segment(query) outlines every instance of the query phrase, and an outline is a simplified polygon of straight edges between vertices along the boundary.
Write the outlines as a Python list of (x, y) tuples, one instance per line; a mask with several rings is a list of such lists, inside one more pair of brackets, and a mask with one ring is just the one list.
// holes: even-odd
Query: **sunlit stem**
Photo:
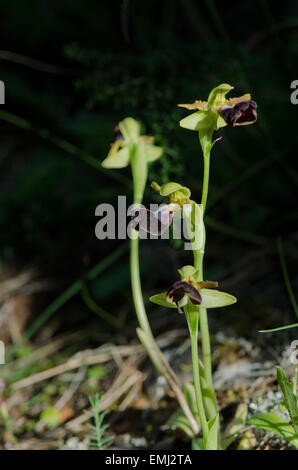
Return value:
[[(209, 330), (207, 312), (205, 308), (200, 307), (199, 310), (200, 326), (202, 347), (203, 361), (207, 383), (211, 390), (213, 391), (212, 375), (212, 366), (211, 351)], [(206, 131), (200, 131), (199, 136), (204, 158), (204, 172), (201, 205), (201, 209), (204, 216), (208, 195), (210, 160), (210, 153), (212, 146), (212, 141), (213, 129)], [(194, 252), (194, 264), (199, 273), (199, 281), (203, 281), (204, 277), (203, 270), (203, 264), (206, 240), (205, 227), (204, 230), (204, 240), (201, 248)]]
[(198, 315), (196, 309), (191, 308), (190, 303), (184, 307), (185, 313), (187, 319), (190, 335), (191, 344), (192, 360), (194, 383), (195, 394), (197, 407), (204, 440), (206, 441), (208, 434), (208, 424), (205, 411), (201, 387), (199, 369), (198, 342)]

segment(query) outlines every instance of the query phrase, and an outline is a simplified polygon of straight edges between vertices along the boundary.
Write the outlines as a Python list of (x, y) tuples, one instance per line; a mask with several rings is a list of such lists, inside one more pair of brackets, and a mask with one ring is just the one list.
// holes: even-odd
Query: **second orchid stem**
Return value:
[(208, 435), (208, 424), (205, 411), (202, 392), (200, 380), (199, 367), (198, 344), (198, 316), (196, 310), (189, 307), (188, 305), (185, 310), (187, 320), (190, 334), (191, 345), (192, 359), (193, 373), (195, 394), (198, 413), (203, 434), (203, 437), (206, 443)]
[[(212, 378), (212, 364), (210, 338), (207, 312), (206, 308), (200, 307), (198, 308), (200, 329), (203, 359), (205, 377), (210, 396), (212, 400), (211, 412), (209, 408), (208, 419), (214, 418), (218, 412)], [(212, 146), (212, 137), (213, 133), (212, 129), (207, 131), (200, 131), (199, 137), (204, 159), (204, 172), (202, 192), (201, 205), (202, 216), (203, 218), (206, 208), (208, 195), (210, 162), (210, 153)], [(198, 280), (199, 282), (204, 280), (203, 264), (204, 258), (206, 238), (205, 228), (203, 223), (203, 228), (204, 232), (202, 245), (199, 250), (194, 250), (194, 265), (198, 272)], [(195, 388), (197, 389), (196, 379), (195, 381), (196, 374), (199, 374), (199, 369), (194, 370), (194, 376)], [(195, 226), (194, 229), (199, 230), (200, 226)], [(197, 336), (195, 341), (194, 337), (191, 342), (198, 341)], [(202, 428), (204, 433), (203, 425)]]
[[(214, 395), (212, 376), (212, 366), (211, 351), (209, 330), (207, 312), (205, 308), (200, 307), (199, 310), (200, 327), (203, 357), (203, 361), (206, 379), (208, 385)], [(205, 213), (208, 195), (210, 162), (210, 153), (212, 146), (212, 139), (213, 131), (211, 130), (206, 131), (208, 132), (200, 131), (199, 137), (204, 159), (204, 172), (201, 204), (202, 216)], [(194, 262), (195, 266), (198, 270), (199, 276), (199, 281), (204, 281), (203, 265), (206, 239), (205, 228), (204, 229), (204, 240), (201, 249), (194, 253)]]

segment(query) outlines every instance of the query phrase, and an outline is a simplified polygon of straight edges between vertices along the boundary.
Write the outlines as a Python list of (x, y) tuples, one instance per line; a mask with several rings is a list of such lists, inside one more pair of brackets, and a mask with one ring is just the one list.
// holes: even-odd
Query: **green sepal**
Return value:
[(157, 146), (149, 144), (145, 146), (146, 158), (148, 163), (154, 162), (160, 158), (163, 152), (163, 151), (162, 147)]
[(134, 119), (130, 117), (129, 117), (119, 122), (119, 124), (120, 130), (122, 135), (126, 141), (130, 141), (137, 142), (139, 135), (140, 137), (141, 128), (141, 124), (137, 121)]
[(167, 293), (165, 290), (164, 292), (151, 296), (149, 299), (151, 302), (164, 307), (171, 308), (177, 308), (176, 304), (173, 302), (168, 301), (166, 297), (167, 297)]
[(191, 114), (180, 120), (179, 125), (183, 128), (191, 130), (198, 131), (201, 129), (206, 129), (213, 128), (217, 118), (217, 114), (214, 111), (211, 110), (207, 111), (198, 111)]
[[(233, 296), (224, 292), (213, 289), (200, 289), (200, 293), (202, 297), (202, 302), (200, 306), (208, 309), (213, 308), (217, 308), (227, 306), (235, 303), (238, 300)], [(167, 300), (166, 296), (168, 295), (166, 291), (159, 294), (150, 297), (149, 299), (152, 303), (169, 308), (177, 308), (175, 303)], [(179, 306), (185, 306), (179, 303)], [(188, 296), (186, 295), (182, 300)]]
[(213, 308), (217, 308), (231, 305), (237, 302), (237, 300), (233, 295), (220, 291), (213, 289), (204, 289), (204, 288), (199, 291), (202, 297), (202, 303), (200, 306), (208, 309)]
[(129, 147), (126, 146), (121, 149), (115, 153), (111, 154), (104, 160), (103, 159), (102, 166), (105, 168), (111, 168), (109, 169), (115, 168), (113, 169), (122, 168), (128, 166), (130, 159), (130, 154)]

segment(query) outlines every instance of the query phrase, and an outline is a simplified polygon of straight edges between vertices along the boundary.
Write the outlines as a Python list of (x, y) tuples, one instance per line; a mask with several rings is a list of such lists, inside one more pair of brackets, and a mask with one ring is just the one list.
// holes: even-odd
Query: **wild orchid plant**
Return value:
[[(132, 118), (125, 118), (114, 130), (115, 136), (109, 153), (107, 157), (102, 163), (103, 167), (108, 168), (122, 168), (130, 165), (132, 174), (133, 184), (133, 201), (135, 208), (141, 206), (142, 201), (147, 180), (148, 168), (148, 164), (158, 159), (162, 154), (162, 148), (157, 146), (153, 145), (153, 138), (148, 136), (141, 136), (141, 124)], [(186, 399), (183, 393), (178, 379), (176, 375), (169, 365), (157, 344), (154, 338), (148, 319), (143, 299), (140, 277), (139, 258), (139, 234), (137, 230), (132, 229), (130, 236), (130, 265), (132, 296), (139, 325), (137, 332), (139, 338), (145, 348), (155, 367), (160, 374), (166, 378), (180, 405), (186, 417), (193, 434), (196, 435), (199, 431), (199, 426), (191, 411)]]
[[(203, 265), (206, 240), (204, 217), (207, 202), (209, 181), (210, 153), (215, 142), (220, 139), (213, 140), (213, 133), (226, 125), (239, 126), (253, 123), (257, 120), (256, 105), (248, 93), (238, 98), (226, 99), (226, 95), (233, 87), (227, 84), (222, 84), (212, 90), (206, 102), (198, 100), (190, 104), (178, 105), (196, 111), (180, 121), (180, 126), (198, 132), (204, 161), (204, 170), (202, 196), (200, 204), (190, 199), (191, 193), (189, 189), (177, 183), (171, 182), (161, 186), (152, 182), (153, 189), (168, 200), (168, 204), (154, 213), (140, 206), (142, 201), (147, 178), (147, 164), (161, 157), (162, 149), (153, 145), (153, 138), (140, 135), (140, 124), (131, 118), (124, 119), (116, 129), (115, 141), (112, 145), (109, 155), (102, 163), (105, 168), (120, 168), (131, 164), (133, 181), (135, 209), (132, 213), (131, 250), (130, 266), (132, 291), (135, 308), (140, 327), (137, 332), (153, 363), (159, 372), (166, 377), (177, 398), (190, 429), (194, 449), (214, 450), (226, 448), (238, 434), (240, 428), (235, 423), (221, 435), (218, 409), (212, 379), (212, 364), (207, 309), (230, 305), (237, 301), (232, 295), (216, 290), (217, 282), (204, 280)], [(185, 315), (188, 324), (191, 345), (194, 388), (184, 387), (184, 396), (179, 381), (161, 352), (153, 336), (144, 305), (139, 272), (139, 233), (143, 231), (159, 236), (173, 221), (174, 215), (179, 212), (186, 226), (193, 253), (193, 265), (185, 266), (178, 270), (181, 279), (177, 281), (167, 290), (150, 298), (152, 302), (162, 306), (176, 309)], [(198, 358), (198, 331), (199, 327), (201, 335), (202, 361)], [(235, 420), (242, 423), (245, 410), (241, 417), (237, 415)], [(198, 438), (201, 429), (203, 438)], [(194, 398), (189, 396), (194, 393)]]

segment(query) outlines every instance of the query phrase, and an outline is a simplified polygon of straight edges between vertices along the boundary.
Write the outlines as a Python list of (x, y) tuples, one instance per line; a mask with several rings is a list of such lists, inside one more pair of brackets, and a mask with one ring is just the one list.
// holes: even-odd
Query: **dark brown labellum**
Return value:
[(252, 100), (244, 101), (238, 103), (234, 106), (225, 106), (221, 107), (219, 113), (228, 125), (234, 126), (238, 126), (247, 125), (254, 123), (257, 119), (257, 114), (256, 110), (257, 106), (256, 102)]
[(186, 281), (176, 281), (167, 292), (167, 299), (172, 302), (176, 303), (179, 313), (183, 313), (183, 310), (179, 307), (178, 302), (187, 294), (193, 304), (198, 305), (202, 304), (202, 298), (198, 290), (190, 283)]

